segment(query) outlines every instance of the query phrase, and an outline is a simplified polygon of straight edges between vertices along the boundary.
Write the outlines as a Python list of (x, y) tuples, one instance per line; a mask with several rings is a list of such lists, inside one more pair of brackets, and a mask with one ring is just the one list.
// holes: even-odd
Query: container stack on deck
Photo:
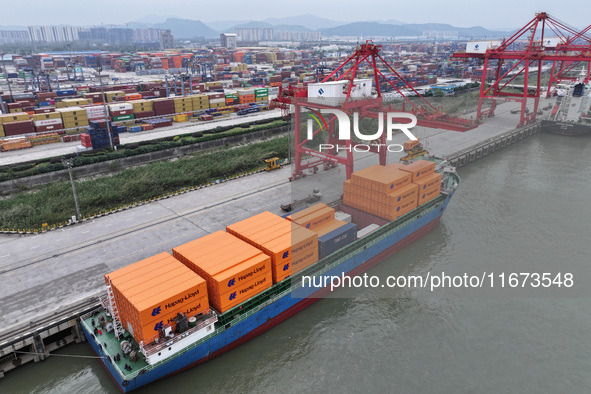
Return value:
[(144, 340), (147, 344), (160, 335), (161, 330), (168, 325), (174, 330), (176, 326), (175, 319), (179, 313), (185, 314), (186, 318), (208, 312), (209, 308), (206, 281), (168, 253), (162, 253), (105, 275), (106, 284), (111, 285), (119, 313), (119, 319), (125, 329), (131, 333), (138, 343)]
[(318, 235), (318, 257), (323, 258), (357, 239), (357, 226), (349, 222), (336, 219), (334, 210), (321, 202), (310, 207), (292, 214), (289, 218), (292, 222), (309, 229)]
[(173, 255), (190, 269), (206, 279), (211, 305), (218, 311), (223, 313), (249, 298), (272, 286), (271, 263), (271, 258), (258, 249), (224, 231), (218, 231), (173, 249)]
[(435, 163), (423, 160), (419, 160), (408, 165), (394, 163), (387, 166), (375, 165), (353, 173), (351, 179), (344, 182), (343, 203), (349, 206), (388, 220), (393, 220), (422, 204), (438, 196), (441, 182), (441, 175), (434, 173)]
[(271, 257), (272, 263), (273, 282), (277, 283), (292, 275), (296, 272), (312, 264), (318, 260), (318, 235), (314, 232), (293, 223), (269, 212), (264, 212), (226, 227), (227, 232), (254, 246)]

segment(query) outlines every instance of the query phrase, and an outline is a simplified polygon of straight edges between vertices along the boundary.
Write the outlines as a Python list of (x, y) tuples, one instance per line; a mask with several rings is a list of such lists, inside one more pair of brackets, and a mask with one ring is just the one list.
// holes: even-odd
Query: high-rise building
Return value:
[(237, 36), (236, 34), (232, 33), (222, 33), (221, 35), (220, 33), (221, 42), (221, 46), (229, 49), (236, 48)]
[(28, 29), (29, 36), (31, 41), (52, 43), (50, 42), (67, 42), (74, 41), (79, 39), (79, 33), (84, 29), (76, 26), (29, 26)]
[(274, 39), (274, 32), (273, 28), (235, 28), (235, 32), (237, 36), (237, 41), (266, 41)]
[(160, 37), (159, 35), (160, 43), (160, 48), (163, 49), (167, 49), (174, 48), (174, 38), (170, 30), (160, 30)]
[(279, 31), (275, 33), (275, 39), (282, 41), (316, 41), (321, 40), (322, 36), (320, 32), (308, 31), (310, 32), (302, 31)]
[(16, 30), (0, 30), (0, 44), (8, 44), (26, 42), (30, 40), (28, 31)]

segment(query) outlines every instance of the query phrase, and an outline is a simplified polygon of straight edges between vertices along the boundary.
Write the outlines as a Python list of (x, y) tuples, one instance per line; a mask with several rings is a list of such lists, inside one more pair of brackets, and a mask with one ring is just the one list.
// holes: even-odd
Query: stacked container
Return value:
[(376, 165), (352, 174), (352, 178), (344, 183), (343, 203), (388, 220), (393, 220), (439, 195), (441, 180), (441, 175), (434, 172), (435, 164), (424, 160), (420, 160), (408, 165), (394, 163), (387, 166)]
[(237, 305), (272, 286), (271, 259), (259, 250), (245, 242), (223, 231), (218, 231), (173, 249), (173, 256), (206, 280), (210, 304), (218, 311), (223, 313)]
[(203, 94), (198, 94), (200, 95), (195, 95), (191, 96), (192, 102), (193, 111), (197, 111), (209, 109), (209, 98), (207, 95)]
[(255, 102), (268, 102), (269, 100), (269, 92), (268, 88), (256, 88), (255, 90), (254, 88), (255, 98)]
[(310, 207), (295, 213), (288, 218), (293, 222), (298, 223), (310, 229), (318, 235), (318, 252), (319, 258), (323, 258), (352, 242), (357, 239), (357, 226), (349, 222), (336, 219), (334, 210), (321, 202)]
[(192, 112), (193, 110), (192, 98), (190, 97), (175, 97), (174, 100), (174, 111), (175, 113), (179, 113)]
[(88, 118), (86, 110), (80, 107), (69, 107), (65, 108), (59, 108), (55, 110), (61, 113), (64, 128), (78, 128), (88, 126)]
[(29, 114), (23, 112), (19, 112), (19, 113), (8, 114), (4, 115), (0, 115), (0, 137), (2, 137), (6, 135), (4, 131), (5, 124), (13, 122), (26, 121), (30, 120)]
[(113, 121), (122, 121), (134, 119), (133, 106), (131, 103), (118, 103), (116, 104), (110, 104), (109, 107), (110, 116)]
[(296, 272), (318, 261), (318, 235), (313, 232), (269, 212), (264, 212), (226, 227), (228, 233), (232, 234), (259, 249), (271, 257), (273, 277), (275, 283), (282, 281)]
[(255, 91), (253, 90), (243, 90), (238, 92), (238, 96), (239, 102), (241, 104), (255, 103)]
[(345, 204), (388, 220), (393, 220), (417, 207), (418, 193), (418, 186), (411, 183), (412, 177), (410, 173), (402, 171), (395, 167), (400, 165), (385, 166), (375, 165), (353, 173), (351, 179), (344, 183), (343, 203)]
[(63, 129), (63, 124), (60, 112), (48, 112), (46, 113), (37, 113), (31, 116), (37, 132), (42, 132)]
[(174, 112), (174, 102), (172, 99), (164, 98), (159, 98), (161, 99), (157, 99), (153, 100), (153, 106), (156, 117), (157, 116), (173, 114)]
[(83, 108), (86, 110), (89, 122), (91, 121), (106, 120), (106, 116), (104, 107), (102, 106), (87, 106)]
[(149, 343), (161, 335), (161, 330), (168, 324), (173, 330), (176, 324), (175, 319), (180, 312), (188, 318), (209, 311), (207, 288), (205, 280), (167, 253), (162, 253), (105, 275), (105, 282), (112, 287), (114, 299), (119, 313), (119, 318), (125, 328), (133, 335), (137, 342)]
[(400, 170), (406, 171), (411, 174), (413, 183), (419, 185), (418, 198), (418, 206), (436, 197), (440, 194), (442, 174), (435, 173), (435, 163), (424, 160), (418, 160), (410, 164), (400, 167)]
[(217, 108), (225, 106), (225, 94), (223, 93), (210, 93), (208, 94), (209, 100), (209, 107), (212, 108)]
[(134, 114), (136, 119), (156, 116), (155, 115), (153, 103), (151, 100), (147, 100), (141, 99), (143, 100), (136, 100), (131, 102), (133, 109)]

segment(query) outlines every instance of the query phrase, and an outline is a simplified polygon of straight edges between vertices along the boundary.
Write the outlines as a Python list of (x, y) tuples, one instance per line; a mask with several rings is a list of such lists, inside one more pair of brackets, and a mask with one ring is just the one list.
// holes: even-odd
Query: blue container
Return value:
[(50, 102), (39, 102), (38, 106), (41, 107), (46, 107), (51, 106)]
[(357, 226), (352, 223), (346, 223), (346, 224), (326, 234), (318, 239), (319, 253), (319, 258), (322, 258), (353, 242), (357, 239)]
[(133, 133), (134, 132), (140, 132), (142, 131), (142, 127), (140, 126), (132, 126), (134, 127), (130, 127), (129, 126), (128, 131)]
[(59, 96), (64, 96), (75, 95), (75, 90), (71, 89), (65, 89), (61, 90), (56, 90), (56, 95)]

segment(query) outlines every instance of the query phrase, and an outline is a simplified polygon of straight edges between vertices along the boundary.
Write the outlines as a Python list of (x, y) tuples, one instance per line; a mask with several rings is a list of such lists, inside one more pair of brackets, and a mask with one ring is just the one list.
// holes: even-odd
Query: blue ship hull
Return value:
[[(124, 380), (109, 361), (108, 357), (101, 359), (109, 374), (122, 392), (127, 392), (197, 365), (220, 355), (259, 335), (315, 302), (329, 291), (328, 289), (306, 288), (298, 288), (296, 297), (289, 293), (268, 305), (247, 318), (228, 328), (199, 345), (152, 369), (128, 381)], [(438, 223), (453, 194), (453, 190), (441, 205), (401, 228), (397, 231), (364, 250), (361, 250), (352, 257), (322, 275), (325, 276), (358, 275), (430, 232)], [(91, 334), (83, 327), (86, 337), (97, 355), (106, 356)]]

